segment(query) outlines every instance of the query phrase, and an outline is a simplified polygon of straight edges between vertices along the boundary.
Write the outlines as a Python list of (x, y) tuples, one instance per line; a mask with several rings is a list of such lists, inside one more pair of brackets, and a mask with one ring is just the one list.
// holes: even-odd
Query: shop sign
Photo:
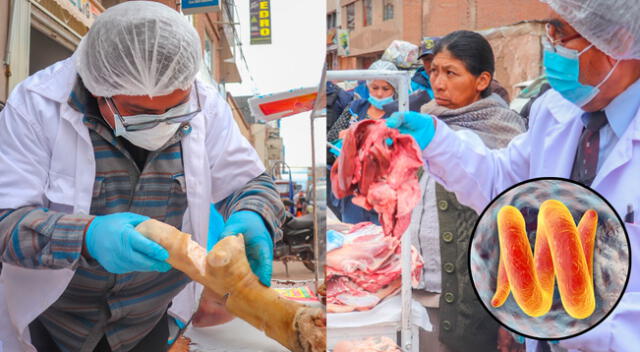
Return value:
[(250, 44), (271, 44), (271, 17), (270, 0), (251, 0), (250, 5)]
[(220, 5), (219, 0), (182, 0), (181, 5), (183, 14), (187, 15), (191, 14), (212, 12), (220, 10)]

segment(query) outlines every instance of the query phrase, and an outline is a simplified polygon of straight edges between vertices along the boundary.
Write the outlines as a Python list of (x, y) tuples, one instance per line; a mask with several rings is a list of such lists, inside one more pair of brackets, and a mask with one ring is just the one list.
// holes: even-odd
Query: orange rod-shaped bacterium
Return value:
[(491, 302), (492, 307), (500, 307), (506, 300), (511, 291), (518, 306), (528, 315), (536, 317), (546, 314), (552, 306), (555, 279), (557, 278), (560, 297), (564, 308), (569, 315), (577, 319), (583, 319), (591, 315), (595, 309), (595, 300), (593, 284), (593, 255), (598, 219), (596, 211), (591, 209), (584, 213), (577, 228), (567, 206), (556, 200), (547, 200), (541, 205), (538, 215), (537, 231), (533, 254), (527, 237), (525, 220), (519, 210), (512, 206), (503, 206), (497, 216), (499, 237), (500, 255), (496, 290)]

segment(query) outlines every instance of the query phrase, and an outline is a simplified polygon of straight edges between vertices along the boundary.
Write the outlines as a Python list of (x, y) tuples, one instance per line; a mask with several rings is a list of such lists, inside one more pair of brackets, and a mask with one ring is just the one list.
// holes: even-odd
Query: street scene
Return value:
[[(324, 4), (308, 5), (297, 1), (169, 0), (137, 1), (117, 0), (0, 1), (0, 54), (4, 63), (0, 80), (0, 297), (0, 351), (325, 351), (325, 321), (320, 288), (324, 280), (324, 235), (326, 199), (324, 102), (319, 98), (324, 60)], [(307, 25), (316, 32), (297, 30)], [(301, 43), (292, 54), (291, 43)]]
[(627, 0), (0, 0), (0, 341), (0, 352), (230, 352), (636, 352), (640, 343), (640, 270), (640, 218), (634, 215), (640, 207), (640, 3)]
[[(637, 143), (640, 82), (640, 33), (634, 17), (640, 14), (638, 2), (597, 0), (472, 0), (468, 1), (326, 0), (327, 169), (329, 173), (327, 204), (327, 349), (334, 351), (546, 351), (634, 351), (639, 341), (639, 333), (623, 333), (637, 323), (637, 272), (631, 270), (638, 231), (635, 209), (640, 205), (636, 173), (640, 152)], [(595, 200), (606, 199), (608, 207)]]

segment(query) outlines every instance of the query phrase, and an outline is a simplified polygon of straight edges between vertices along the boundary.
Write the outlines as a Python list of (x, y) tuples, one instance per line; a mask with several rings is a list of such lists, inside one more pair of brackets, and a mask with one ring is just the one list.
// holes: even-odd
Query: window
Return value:
[(372, 0), (363, 0), (363, 26), (368, 26), (372, 24)]
[(354, 3), (352, 3), (346, 6), (347, 24), (347, 28), (352, 30), (355, 29), (355, 7)]
[(383, 0), (383, 20), (388, 20), (393, 19), (394, 13), (394, 9), (393, 0)]
[(337, 14), (335, 11), (328, 14), (327, 15), (327, 29), (331, 29), (336, 27), (337, 25)]

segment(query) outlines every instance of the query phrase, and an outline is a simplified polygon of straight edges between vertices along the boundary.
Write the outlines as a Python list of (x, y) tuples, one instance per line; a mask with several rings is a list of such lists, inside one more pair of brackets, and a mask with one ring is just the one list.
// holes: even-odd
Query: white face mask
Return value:
[[(137, 146), (150, 151), (155, 151), (162, 147), (176, 132), (180, 127), (182, 123), (172, 123), (162, 122), (151, 128), (134, 131), (127, 131), (122, 123), (121, 119), (116, 112), (111, 109), (111, 106), (108, 102), (107, 105), (112, 112), (114, 117), (115, 128), (114, 132), (116, 136), (121, 136)], [(151, 123), (155, 121), (164, 119), (168, 117), (181, 115), (189, 113), (190, 108), (190, 104), (188, 102), (167, 110), (165, 113), (159, 115), (145, 114), (126, 116), (121, 117), (128, 124), (133, 124), (147, 122)]]
[(138, 131), (126, 131), (120, 120), (116, 116), (115, 121), (115, 127), (116, 125), (115, 134), (117, 136), (121, 136), (129, 141), (133, 144), (141, 148), (151, 151), (155, 151), (162, 147), (176, 132), (180, 127), (181, 124), (177, 123), (169, 123), (163, 122), (152, 128)]

